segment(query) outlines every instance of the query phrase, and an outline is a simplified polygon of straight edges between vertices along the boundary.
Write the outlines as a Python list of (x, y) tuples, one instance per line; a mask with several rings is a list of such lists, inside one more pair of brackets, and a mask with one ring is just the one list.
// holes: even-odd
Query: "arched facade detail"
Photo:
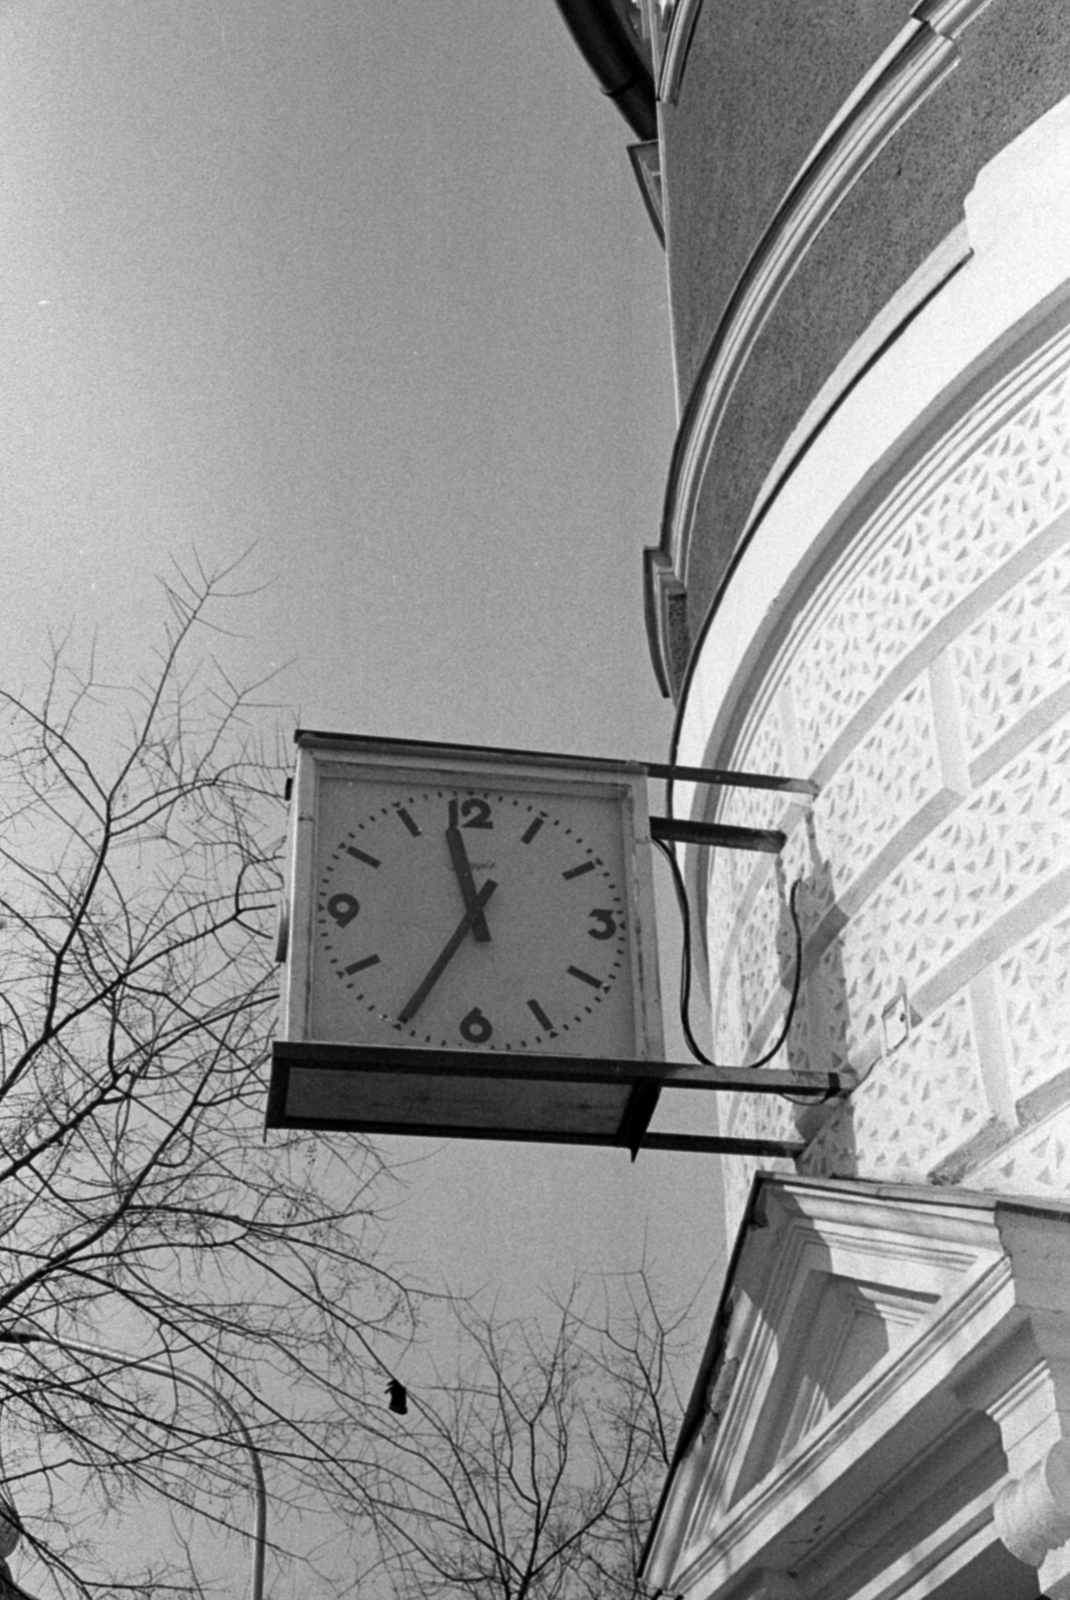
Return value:
[[(793, 12), (786, 50), (800, 49), (822, 81), (810, 107), (785, 103), (783, 149), (756, 149), (755, 199), (738, 199), (750, 187), (744, 171), (710, 172), (709, 214), (704, 237), (689, 216), (696, 199), (674, 182), (674, 142), (727, 135), (716, 116), (693, 108), (723, 98), (738, 54), (756, 43), (730, 9), (707, 2), (699, 11), (678, 14), (694, 30), (695, 72), (706, 74), (705, 95), (690, 95), (691, 110), (663, 100), (659, 115), (663, 168), (667, 175), (667, 227), (681, 422), (669, 474), (659, 541), (646, 560), (648, 637), (659, 681), (680, 695), (682, 667), (729, 568), (763, 510), (758, 488), (774, 459), (789, 458), (804, 412), (811, 432), (834, 414), (858, 382), (860, 355), (879, 360), (880, 342), (895, 338), (970, 253), (961, 226), (963, 203), (979, 169), (1070, 87), (1045, 37), (1055, 24), (1033, 8), (1027, 28), (1013, 0), (921, 0), (895, 31), (896, 7), (853, 39), (849, 25), (835, 61), (819, 41), (833, 36), (832, 8), (820, 5), (811, 24)], [(814, 129), (779, 193), (765, 171), (784, 167), (795, 141), (827, 102), (829, 120)], [(1020, 76), (996, 73), (1002, 47), (1013, 38), (1021, 47)], [(880, 39), (884, 46), (848, 88), (843, 76)], [(739, 134), (743, 160), (750, 136), (744, 123)], [(723, 43), (724, 66), (716, 67), (718, 42)]]
[[(788, 807), (744, 789), (726, 792), (715, 819), (790, 832), (781, 859), (722, 852), (689, 866), (705, 937), (714, 1058), (727, 1063), (756, 1058), (780, 1030), (795, 958), (787, 890), (800, 879), (804, 983), (784, 1058), (866, 1073), (864, 1085), (831, 1116), (742, 1095), (725, 1113), (725, 1128), (746, 1135), (813, 1136), (802, 1169), (819, 1174), (1063, 1193), (1070, 1175), (1070, 1030), (1047, 1001), (1070, 955), (1070, 218), (1055, 192), (1023, 209), (1021, 183), (1041, 131), (1049, 148), (1070, 134), (1070, 108), (1059, 109), (982, 177), (971, 211), (978, 252), (946, 292), (957, 296), (953, 323), (971, 328), (972, 352), (935, 337), (951, 309), (936, 297), (885, 367), (874, 365), (813, 456), (800, 461), (715, 611), (682, 708), (679, 758), (690, 763), (815, 777), (822, 789), (812, 808)], [(1028, 307), (1008, 305), (998, 286), (1019, 255), (1030, 217), (1038, 272)], [(745, 1163), (728, 1163), (735, 1216), (750, 1179)], [(917, 383), (904, 387), (905, 368), (915, 359)]]

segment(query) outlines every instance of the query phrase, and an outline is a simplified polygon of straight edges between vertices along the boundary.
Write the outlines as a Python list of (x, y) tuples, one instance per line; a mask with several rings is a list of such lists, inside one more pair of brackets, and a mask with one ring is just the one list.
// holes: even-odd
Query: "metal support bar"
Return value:
[(740, 1138), (662, 1133), (647, 1133), (639, 1147), (640, 1151), (657, 1150), (690, 1153), (739, 1154), (758, 1156), (780, 1156), (795, 1158), (807, 1147), (803, 1141)]
[(721, 769), (657, 763), (644, 763), (647, 773), (651, 777), (673, 781), (692, 782), (725, 787), (742, 787), (769, 790), (813, 798), (819, 794), (821, 788), (815, 781), (765, 774), (742, 773)]
[(860, 1083), (859, 1074), (849, 1069), (834, 1071), (788, 1070), (776, 1068), (752, 1068), (733, 1066), (708, 1066), (697, 1063), (666, 1063), (657, 1065), (663, 1075), (660, 1080), (662, 1088), (687, 1088), (739, 1093), (813, 1095), (825, 1100), (851, 1093)]
[(308, 743), (359, 745), (378, 748), (388, 745), (404, 751), (495, 757), (504, 759), (581, 765), (602, 769), (608, 774), (621, 770), (641, 771), (649, 777), (707, 784), (713, 786), (740, 787), (769, 790), (813, 798), (820, 792), (820, 787), (815, 781), (778, 775), (739, 772), (723, 769), (640, 761), (614, 760), (609, 758), (571, 755), (560, 752), (536, 752), (508, 747), (451, 744), (438, 741), (378, 738), (299, 728), (294, 733), (295, 744)]
[(784, 847), (786, 835), (783, 831), (774, 829), (754, 829), (716, 823), (710, 823), (671, 818), (651, 817), (650, 822), (651, 836), (655, 841), (678, 842), (721, 847), (729, 849), (778, 854)]
[(483, 1050), (459, 1050), (418, 1046), (350, 1045), (297, 1041), (274, 1041), (272, 1049), (273, 1062), (283, 1065), (343, 1070), (384, 1071), (455, 1077), (644, 1085), (748, 1093), (812, 1095), (824, 1099), (850, 1092), (858, 1084), (858, 1075), (847, 1069), (838, 1072), (714, 1066), (623, 1058), (606, 1058)]

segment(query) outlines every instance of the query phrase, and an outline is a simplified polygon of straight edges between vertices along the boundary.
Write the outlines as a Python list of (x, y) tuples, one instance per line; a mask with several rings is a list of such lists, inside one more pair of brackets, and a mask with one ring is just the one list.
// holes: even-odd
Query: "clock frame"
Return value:
[(628, 1064), (661, 1062), (663, 1053), (645, 768), (634, 764), (548, 754), (301, 732), (293, 787), (282, 1003), (268, 1124), (633, 1144), (635, 1128), (648, 1122), (658, 1090), (649, 1068), (628, 1077)]

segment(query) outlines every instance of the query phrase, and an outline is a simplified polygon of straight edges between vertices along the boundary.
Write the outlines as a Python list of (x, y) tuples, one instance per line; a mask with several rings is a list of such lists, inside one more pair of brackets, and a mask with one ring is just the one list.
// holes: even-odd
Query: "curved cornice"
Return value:
[(704, 0), (678, 0), (673, 13), (658, 80), (658, 100), (663, 103), (675, 104), (679, 93), (686, 61), (697, 20)]
[[(690, 549), (701, 487), (729, 401), (752, 349), (787, 286), (816, 237), (877, 155), (959, 62), (958, 36), (992, 0), (922, 0), (913, 19), (897, 36), (829, 125), (798, 173), (744, 269), (709, 346), (682, 417), (669, 470), (657, 560), (648, 560), (648, 580), (657, 586), (649, 602), (650, 615), (664, 616), (666, 607), (661, 588), (687, 584)], [(680, 68), (702, 0), (684, 0), (674, 22), (662, 74), (663, 91), (671, 85), (674, 59)], [(658, 643), (660, 680), (671, 675), (671, 642), (661, 633)]]
[[(895, 486), (896, 499), (947, 473), (978, 430), (983, 437), (1021, 390), (1051, 381), (1070, 366), (1070, 205), (1065, 188), (1066, 155), (1070, 150), (1070, 96), (981, 169), (966, 208), (966, 226), (934, 255), (932, 274), (921, 269), (917, 279), (940, 284), (852, 388), (848, 403), (835, 408), (774, 487), (764, 516), (741, 543), (694, 646), (680, 694), (670, 759), (684, 765), (716, 765), (719, 729), (737, 699), (740, 676), (765, 648), (802, 576), (812, 568), (820, 550), (849, 539), (856, 549)], [(691, 815), (696, 791), (682, 783), (666, 803), (673, 815)], [(944, 274), (966, 247), (964, 268)]]
[(746, 359), (777, 302), (813, 240), (880, 149), (953, 67), (956, 54), (953, 44), (915, 21), (903, 33), (828, 129), (795, 180), (743, 272), (709, 348), (684, 414), (671, 469), (664, 523), (672, 541), (671, 555), (677, 575), (686, 583), (688, 546), (700, 486), (725, 410)]

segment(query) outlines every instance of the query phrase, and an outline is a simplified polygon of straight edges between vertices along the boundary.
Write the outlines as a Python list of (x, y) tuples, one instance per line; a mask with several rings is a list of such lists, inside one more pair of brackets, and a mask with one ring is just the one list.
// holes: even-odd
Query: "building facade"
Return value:
[(787, 1029), (776, 1063), (859, 1073), (857, 1089), (820, 1107), (740, 1094), (720, 1105), (724, 1132), (803, 1141), (794, 1164), (725, 1160), (726, 1206), (737, 1252), (648, 1554), (646, 1578), (656, 1590), (697, 1600), (1070, 1597), (1070, 664), (1070, 12), (1055, 0), (752, 0), (680, 0), (631, 32), (648, 63), (657, 137), (642, 137), (648, 200), (665, 232), (680, 420), (659, 540), (646, 554), (649, 633), (654, 670), (677, 704), (676, 762), (814, 779), (814, 802), (676, 784), (676, 815), (785, 831), (779, 856), (692, 849), (685, 861), (708, 1013), (706, 1049), (721, 1064), (756, 1062)]

